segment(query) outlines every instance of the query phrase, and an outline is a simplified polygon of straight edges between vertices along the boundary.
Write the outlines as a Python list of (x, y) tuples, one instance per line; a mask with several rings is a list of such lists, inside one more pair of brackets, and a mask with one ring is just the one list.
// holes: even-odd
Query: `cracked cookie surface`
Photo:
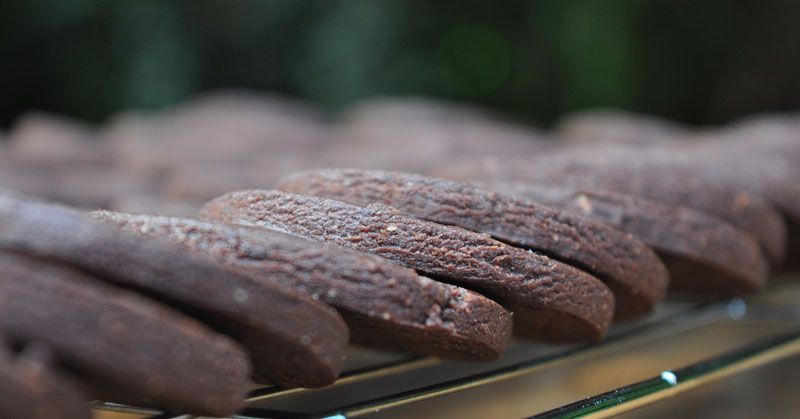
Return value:
[(200, 214), (205, 218), (247, 226), (282, 231), (308, 239), (328, 242), (378, 255), (437, 279), (472, 289), (497, 301), (514, 313), (516, 335), (554, 341), (595, 341), (603, 337), (613, 316), (614, 300), (609, 288), (596, 278), (571, 266), (558, 262), (543, 255), (506, 245), (484, 234), (422, 220), (402, 214), (394, 208), (378, 204), (362, 207), (334, 200), (275, 191), (252, 190), (235, 192), (220, 197), (206, 204)]
[(90, 213), (93, 218), (120, 226), (128, 231), (174, 241), (192, 251), (210, 255), (226, 265), (246, 272), (264, 281), (274, 281), (302, 289), (339, 310), (349, 324), (354, 341), (396, 350), (401, 349), (411, 353), (472, 360), (486, 360), (498, 358), (507, 345), (511, 332), (511, 314), (493, 301), (476, 293), (452, 285), (440, 283), (418, 275), (414, 271), (372, 255), (280, 233), (188, 218), (126, 214), (103, 211)]
[(209, 257), (192, 254), (174, 243), (128, 233), (90, 218), (82, 212), (66, 207), (0, 195), (0, 249), (58, 261), (90, 273), (99, 279), (140, 292), (187, 313), (235, 338), (247, 349), (253, 361), (253, 379), (260, 382), (269, 382), (285, 386), (317, 387), (333, 383), (342, 369), (350, 332), (342, 318), (331, 308), (299, 290), (273, 283), (261, 283), (245, 275), (230, 271)]
[(340, 200), (361, 206), (377, 203), (382, 203), (419, 218), (443, 224), (456, 225), (473, 231), (486, 233), (498, 240), (517, 246), (544, 253), (554, 259), (576, 266), (603, 280), (615, 294), (617, 318), (629, 318), (646, 314), (663, 298), (668, 282), (668, 274), (661, 261), (650, 248), (630, 235), (580, 216), (546, 207), (533, 202), (480, 188), (471, 184), (399, 172), (335, 169), (303, 172), (285, 178), (278, 186), (282, 190)]

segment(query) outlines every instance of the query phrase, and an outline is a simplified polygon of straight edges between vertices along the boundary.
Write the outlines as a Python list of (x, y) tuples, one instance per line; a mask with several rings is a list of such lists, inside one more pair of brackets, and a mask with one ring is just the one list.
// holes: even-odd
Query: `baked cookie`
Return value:
[(800, 125), (796, 121), (794, 126), (786, 121), (766, 119), (760, 122), (756, 120), (694, 140), (697, 145), (691, 151), (690, 164), (703, 168), (704, 172), (720, 181), (765, 197), (778, 209), (785, 218), (788, 230), (786, 264), (782, 267), (790, 270), (800, 267), (800, 141)]
[(615, 109), (603, 108), (597, 108), (572, 112), (556, 121), (553, 131), (554, 136), (557, 141), (571, 144), (624, 144), (630, 146), (648, 146), (673, 143), (689, 131), (687, 127), (674, 121), (658, 118), (653, 116)]
[(664, 295), (668, 281), (668, 274), (663, 264), (651, 249), (630, 235), (583, 217), (545, 207), (536, 203), (486, 190), (470, 184), (398, 172), (353, 170), (321, 170), (299, 173), (286, 179), (279, 184), (279, 189), (339, 200), (362, 206), (379, 202), (419, 218), (443, 224), (454, 225), (478, 232), (486, 233), (498, 240), (520, 247), (531, 249), (577, 267), (603, 280), (614, 293), (617, 318), (629, 318), (648, 313)]
[(23, 113), (13, 124), (5, 139), (8, 143), (7, 153), (20, 161), (44, 167), (51, 167), (55, 166), (64, 167), (110, 166), (113, 162), (112, 151), (108, 142), (100, 141), (94, 128), (77, 121), (65, 117), (36, 111)]
[(460, 180), (481, 181), (517, 181), (539, 186), (572, 188), (593, 191), (608, 191), (640, 196), (673, 205), (687, 206), (719, 217), (756, 238), (772, 266), (780, 266), (786, 250), (786, 225), (780, 214), (769, 202), (759, 195), (704, 175), (702, 170), (678, 163), (669, 153), (659, 157), (651, 152), (625, 150), (604, 150), (588, 151), (581, 152), (567, 151), (525, 159), (509, 159), (501, 162), (497, 161), (470, 162), (436, 170), (439, 176)]
[(273, 231), (259, 230), (186, 218), (126, 214), (103, 211), (90, 213), (93, 218), (117, 225), (129, 231), (175, 241), (192, 251), (209, 255), (232, 268), (240, 269), (264, 281), (275, 281), (307, 291), (337, 309), (348, 322), (354, 341), (417, 354), (471, 360), (489, 360), (499, 358), (511, 335), (511, 314), (493, 301), (474, 292), (419, 276), (412, 270), (371, 255), (320, 242), (314, 242)]
[(116, 289), (86, 275), (58, 263), (0, 251), (0, 327), (13, 341), (41, 343), (50, 347), (58, 358), (81, 378), (98, 398), (125, 403), (151, 405), (173, 411), (216, 416), (231, 415), (243, 406), (247, 389), (250, 366), (246, 355), (236, 343), (184, 315), (132, 293)]
[(419, 97), (375, 98), (358, 103), (342, 112), (335, 127), (339, 139), (330, 142), (331, 146), (325, 162), (305, 169), (320, 167), (342, 167), (408, 171), (415, 172), (425, 171), (444, 163), (479, 157), (489, 154), (496, 156), (511, 156), (537, 153), (552, 147), (554, 143), (544, 131), (514, 121), (510, 118), (487, 109), (464, 104)]
[(43, 197), (55, 201), (77, 206), (81, 208), (90, 208), (107, 207), (117, 198), (133, 194), (154, 193), (158, 190), (157, 177), (126, 175), (109, 166), (81, 165), (58, 165), (42, 162), (26, 162), (13, 159), (9, 156), (0, 156), (0, 186), (17, 190), (25, 193)]
[(51, 350), (40, 344), (27, 344), (19, 354), (13, 354), (0, 338), (0, 417), (7, 419), (91, 419), (91, 414), (84, 395), (79, 384), (56, 369), (52, 362)]
[(553, 207), (585, 216), (627, 232), (651, 246), (664, 261), (670, 273), (670, 290), (680, 293), (697, 293), (715, 296), (731, 296), (752, 293), (762, 288), (767, 282), (769, 266), (754, 238), (718, 218), (686, 207), (670, 205), (637, 196), (604, 192), (539, 187), (518, 183), (496, 183), (485, 185), (489, 188), (527, 198)]
[(439, 279), (472, 289), (492, 298), (514, 312), (517, 334), (527, 337), (558, 341), (594, 341), (602, 338), (613, 316), (614, 297), (603, 283), (589, 274), (540, 254), (509, 246), (482, 234), (418, 219), (402, 214), (394, 208), (378, 204), (362, 207), (334, 200), (274, 191), (251, 190), (230, 193), (208, 203), (201, 212), (205, 218), (286, 232), (309, 239), (329, 242), (378, 255)]
[[(208, 93), (155, 115), (127, 113), (112, 119), (103, 132), (105, 139), (114, 148), (119, 165), (127, 171), (151, 173), (169, 171), (184, 167), (229, 165), (240, 168), (266, 162), (279, 164), (287, 156), (311, 155), (327, 145), (333, 136), (327, 117), (312, 106), (287, 97), (232, 91), (218, 91)], [(302, 165), (296, 167), (305, 168), (302, 158), (294, 160)]]
[(309, 295), (286, 286), (255, 280), (249, 276), (229, 271), (209, 257), (192, 254), (176, 244), (123, 232), (116, 228), (91, 219), (82, 213), (65, 207), (34, 202), (0, 195), (0, 248), (63, 262), (93, 274), (101, 279), (145, 293), (186, 311), (237, 339), (249, 352), (254, 364), (254, 380), (286, 386), (318, 387), (332, 383), (341, 371), (349, 336), (346, 324), (333, 309), (315, 300)]

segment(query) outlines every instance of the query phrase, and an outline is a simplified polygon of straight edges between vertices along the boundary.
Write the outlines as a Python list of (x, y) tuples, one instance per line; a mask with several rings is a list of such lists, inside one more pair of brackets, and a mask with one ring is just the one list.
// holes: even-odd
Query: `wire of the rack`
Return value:
[(609, 417), (688, 390), (707, 382), (720, 379), (738, 372), (800, 353), (800, 330), (776, 338), (768, 339), (749, 346), (678, 369), (664, 371), (656, 377), (598, 395), (534, 416), (538, 419), (561, 418), (571, 418), (591, 416), (596, 418)]
[[(337, 381), (324, 389), (329, 389), (340, 386), (422, 368), (438, 364), (442, 361), (436, 358), (428, 357), (408, 357), (402, 360), (389, 362), (349, 371), (342, 374)], [(262, 402), (296, 395), (314, 390), (302, 388), (284, 388), (273, 386), (265, 386), (251, 391), (245, 401), (249, 405), (258, 402)], [(131, 406), (108, 402), (96, 401), (91, 403), (93, 409), (152, 416), (154, 419), (163, 417), (176, 418), (182, 417), (160, 411), (152, 408)], [(280, 412), (281, 417), (290, 417), (292, 412)], [(265, 418), (274, 416), (261, 416)], [(263, 412), (265, 409), (257, 409)], [(240, 415), (238, 417), (249, 417)]]
[[(285, 399), (315, 391), (325, 391), (333, 387), (339, 387), (403, 373), (414, 373), (419, 370), (434, 366), (442, 362), (434, 358), (422, 357), (410, 357), (346, 372), (334, 385), (321, 390), (285, 389), (269, 386), (253, 390), (247, 400), (248, 408), (239, 414), (236, 418), (305, 418), (316, 417), (339, 418), (354, 417), (507, 380), (557, 366), (613, 351), (617, 351), (647, 340), (695, 329), (722, 319), (737, 319), (744, 310), (749, 318), (760, 318), (756, 310), (749, 310), (743, 300), (735, 299), (728, 302), (684, 306), (671, 315), (652, 318), (633, 325), (616, 329), (605, 341), (598, 344), (573, 347), (554, 353), (531, 357), (497, 368), (366, 400), (358, 401), (312, 414), (259, 407), (263, 402)], [(780, 345), (773, 341), (765, 343), (754, 350), (742, 350), (717, 357), (711, 361), (672, 371), (679, 378), (681, 389), (688, 389), (690, 383), (696, 383), (755, 364), (754, 362), (773, 356)], [(633, 407), (654, 397), (662, 397), (666, 389), (662, 389), (664, 377), (658, 378), (629, 386), (588, 399), (598, 403), (608, 399), (607, 410)], [(94, 408), (143, 414), (160, 419), (182, 417), (157, 411), (107, 403), (97, 403)], [(565, 407), (558, 415), (586, 408), (581, 401)], [(719, 371), (709, 367), (717, 364), (723, 360), (727, 366)], [(768, 317), (774, 317), (774, 313), (767, 308)], [(796, 346), (800, 349), (800, 335)], [(696, 376), (688, 375), (692, 370)], [(603, 414), (602, 410), (592, 414)], [(547, 413), (555, 415), (556, 411)]]
[[(609, 337), (604, 341), (598, 344), (580, 346), (550, 355), (535, 357), (500, 368), (394, 394), (333, 409), (311, 416), (326, 418), (341, 418), (356, 417), (465, 390), (518, 377), (548, 368), (553, 368), (567, 362), (572, 362), (584, 357), (591, 356), (604, 351), (616, 350), (621, 345), (631, 345), (655, 333), (673, 332), (699, 327), (721, 312), (727, 311), (727, 304), (715, 304), (711, 305), (699, 305), (665, 318), (641, 323), (635, 327)], [(697, 320), (691, 323), (680, 321), (691, 317)]]
[[(429, 357), (411, 357), (402, 360), (364, 368), (349, 371), (341, 375), (337, 381), (326, 389), (348, 384), (377, 378), (409, 371), (435, 365), (442, 361), (438, 359)], [(286, 389), (273, 386), (268, 386), (251, 391), (246, 401), (249, 404), (285, 397), (309, 391), (308, 389), (298, 388)]]
[(161, 410), (153, 408), (137, 406), (132, 406), (109, 402), (99, 401), (93, 401), (89, 403), (92, 409), (113, 412), (134, 414), (141, 415), (147, 415), (155, 417), (164, 413)]

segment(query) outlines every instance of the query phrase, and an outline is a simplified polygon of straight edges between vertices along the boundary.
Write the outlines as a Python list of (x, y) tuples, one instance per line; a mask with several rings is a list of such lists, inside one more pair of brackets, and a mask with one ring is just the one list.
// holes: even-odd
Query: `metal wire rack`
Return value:
[[(647, 405), (732, 375), (800, 354), (800, 278), (789, 278), (762, 295), (746, 300), (737, 299), (714, 303), (668, 302), (648, 319), (613, 327), (607, 339), (599, 344), (578, 346), (550, 346), (516, 342), (500, 361), (482, 364), (442, 361), (434, 358), (414, 357), (357, 350), (353, 355), (353, 364), (333, 386), (315, 390), (260, 387), (252, 389), (247, 402), (248, 408), (235, 417), (242, 418), (344, 418), (368, 416), (395, 417), (439, 414), (478, 417), (495, 416), (514, 417), (535, 415), (541, 417), (611, 416)], [(121, 417), (161, 419), (187, 417), (153, 409), (97, 402), (92, 405), (96, 410), (117, 412)], [(553, 387), (567, 390), (560, 393), (553, 393)]]

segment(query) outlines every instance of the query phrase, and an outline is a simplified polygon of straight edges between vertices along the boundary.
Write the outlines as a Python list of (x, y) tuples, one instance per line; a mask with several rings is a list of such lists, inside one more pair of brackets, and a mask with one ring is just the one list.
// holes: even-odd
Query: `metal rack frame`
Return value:
[[(320, 390), (286, 389), (268, 386), (253, 390), (247, 400), (248, 407), (235, 418), (346, 418), (357, 417), (453, 393), (508, 380), (582, 359), (589, 359), (600, 354), (623, 350), (648, 339), (673, 335), (722, 320), (734, 321), (743, 319), (769, 318), (798, 324), (796, 331), (722, 353), (706, 360), (679, 368), (666, 369), (660, 375), (542, 413), (535, 416), (543, 418), (589, 416), (604, 417), (624, 412), (691, 389), (697, 386), (780, 359), (800, 353), (800, 307), (794, 305), (746, 304), (743, 300), (735, 299), (726, 302), (707, 304), (678, 304), (679, 308), (669, 315), (648, 319), (638, 323), (613, 330), (605, 341), (597, 344), (572, 347), (547, 355), (537, 355), (500, 367), (477, 373), (459, 376), (432, 384), (343, 405), (310, 414), (302, 412), (256, 407), (272, 401), (283, 400), (313, 391), (322, 391), (400, 374), (413, 373), (448, 362), (426, 357), (410, 357), (345, 372), (335, 384)], [(93, 408), (146, 415), (154, 419), (185, 417), (147, 408), (139, 408), (109, 403), (95, 402)]]

